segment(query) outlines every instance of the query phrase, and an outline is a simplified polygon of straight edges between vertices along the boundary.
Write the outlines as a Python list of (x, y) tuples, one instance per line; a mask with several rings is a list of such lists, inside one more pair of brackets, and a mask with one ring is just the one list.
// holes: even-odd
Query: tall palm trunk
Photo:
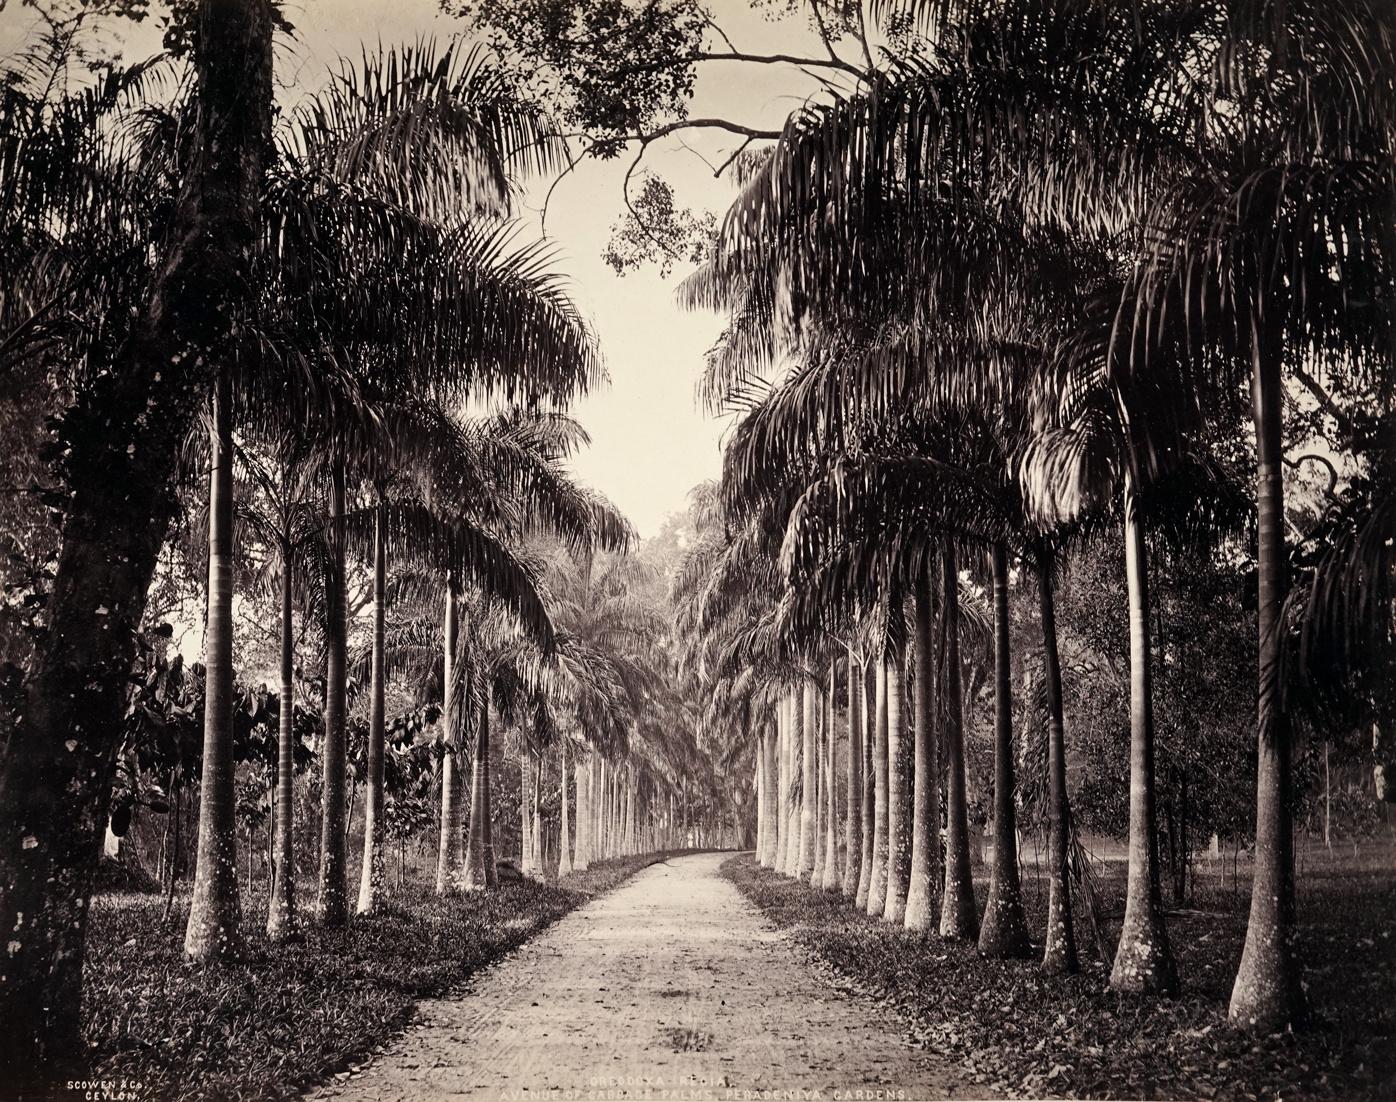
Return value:
[(792, 730), (790, 697), (787, 692), (777, 705), (778, 727), (778, 816), (776, 849), (774, 867), (778, 873), (787, 874), (789, 866), (790, 834), (789, 826), (791, 815), (793, 791), (791, 768), (793, 757), (791, 751)]
[(907, 929), (925, 932), (932, 928), (933, 921), (932, 898), (938, 881), (940, 801), (938, 772), (939, 750), (934, 712), (935, 692), (934, 680), (936, 664), (933, 635), (933, 603), (934, 585), (932, 562), (928, 557), (918, 582), (915, 604), (915, 729), (913, 815), (910, 870), (904, 923)]
[(488, 888), (498, 887), (498, 864), (494, 841), (493, 822), (493, 799), (492, 795), (494, 764), (494, 757), (490, 719), (492, 692), (490, 680), (485, 676), (481, 688), (482, 704), (477, 738), (483, 743), (480, 752), (484, 775), (482, 803), (483, 808), (482, 817), (483, 853), (485, 869), (485, 883)]
[(802, 777), (800, 823), (800, 837), (796, 873), (798, 880), (808, 881), (813, 870), (816, 846), (818, 793), (816, 740), (817, 735), (816, 696), (813, 684), (806, 678), (801, 689), (803, 708), (802, 750)]
[[(488, 885), (486, 865), (486, 823), (489, 811), (487, 787), (489, 778), (488, 766), (490, 690), (488, 676), (482, 678), (482, 699), (476, 716), (475, 731), (471, 756), (472, 765), (469, 815), (465, 841), (464, 866), (461, 878), (462, 887), (468, 891), (484, 890)], [(463, 746), (460, 759), (464, 760)]]
[[(887, 762), (888, 772), (887, 795), (888, 812), (887, 819), (887, 883), (882, 917), (887, 922), (900, 925), (904, 922), (906, 892), (909, 861), (903, 707), (905, 668), (905, 655), (901, 629), (899, 624), (896, 641), (887, 662)], [(899, 599), (893, 606), (897, 616), (902, 616), (902, 603)]]
[(1284, 534), (1281, 349), (1277, 340), (1266, 341), (1253, 334), (1252, 404), (1257, 446), (1258, 566), (1258, 608), (1257, 787), (1255, 848), (1252, 889), (1246, 939), (1229, 1006), (1230, 1020), (1256, 1031), (1275, 1031), (1302, 1020), (1306, 1014), (1295, 950), (1295, 886), (1291, 814), (1292, 786), (1290, 728), (1282, 697), (1283, 613), (1286, 562)]
[(441, 798), (438, 846), (438, 863), (435, 889), (437, 894), (451, 894), (465, 887), (462, 846), (464, 751), (463, 739), (464, 731), (460, 712), (461, 696), (456, 685), (456, 665), (458, 633), (458, 585), (454, 570), (447, 571), (443, 621), (443, 699), (444, 751), (441, 763)]
[(763, 754), (765, 758), (769, 792), (766, 807), (765, 847), (762, 864), (770, 868), (776, 868), (779, 837), (780, 807), (779, 722), (773, 719), (765, 725), (763, 733)]
[(324, 724), (322, 805), (318, 911), (319, 922), (326, 927), (342, 927), (348, 920), (346, 820), (346, 746), (345, 725), (347, 705), (347, 626), (344, 517), (346, 508), (345, 473), (342, 459), (333, 462), (329, 500), (329, 566), (326, 584), (327, 650)]
[(845, 858), (841, 889), (845, 897), (856, 898), (861, 871), (862, 827), (862, 796), (863, 778), (861, 716), (862, 709), (861, 676), (850, 644), (847, 649), (847, 722), (848, 748), (846, 768), (846, 808), (844, 830)]
[(560, 775), (559, 779), (560, 791), (559, 853), (557, 875), (559, 879), (572, 873), (573, 864), (570, 852), (569, 826), (568, 769), (567, 755), (568, 739), (564, 737), (561, 741), (560, 752)]
[(754, 790), (756, 798), (756, 839), (755, 852), (758, 863), (762, 863), (764, 848), (766, 793), (764, 751), (764, 740), (758, 730), (754, 756)]
[(821, 887), (826, 891), (837, 891), (841, 883), (838, 856), (838, 814), (837, 787), (835, 774), (836, 760), (835, 713), (837, 682), (837, 658), (831, 656), (824, 728), (824, 779), (825, 807), (823, 815), (825, 860)]
[(994, 855), (987, 903), (979, 940), (979, 951), (984, 956), (994, 958), (1027, 956), (1031, 948), (1022, 908), (1017, 846), (1013, 750), (1007, 554), (1002, 544), (995, 544), (991, 551), (994, 630), (995, 699)]
[(0, 770), (0, 923), (6, 932), (7, 952), (0, 956), (0, 1065), (9, 1071), (8, 1086), (85, 1070), (80, 1010), (87, 921), (101, 838), (107, 824), (112, 780), (139, 626), (165, 532), (177, 507), (172, 474), (203, 397), (205, 357), (221, 357), (247, 291), (246, 273), (259, 233), (258, 204), (269, 137), (272, 90), (271, 6), (261, 0), (201, 0), (187, 171), (171, 212), (167, 247), (114, 369), (86, 391), (68, 422), (72, 489), (45, 613), (47, 626), (25, 680), (23, 708), (8, 732)]
[(866, 906), (868, 915), (881, 916), (885, 910), (888, 874), (889, 834), (888, 681), (888, 656), (879, 648), (876, 670), (876, 695), (875, 699), (873, 764), (875, 785), (874, 831), (871, 874)]
[(205, 650), (206, 677), (203, 756), (194, 888), (184, 947), (188, 959), (202, 961), (234, 955), (241, 951), (240, 910), (237, 867), (232, 715), (235, 707), (232, 658), (232, 619), (233, 497), (230, 386), (226, 373), (220, 371), (211, 405), (208, 600)]
[(592, 859), (591, 844), (591, 797), (589, 788), (591, 752), (588, 750), (584, 756), (579, 759), (574, 769), (577, 798), (576, 811), (576, 843), (574, 863), (574, 870), (578, 872), (586, 871)]
[(876, 829), (876, 765), (875, 736), (877, 699), (875, 663), (865, 659), (861, 666), (861, 710), (860, 714), (863, 776), (860, 869), (855, 905), (859, 909), (866, 909), (871, 885)]
[(1049, 889), (1047, 926), (1042, 968), (1049, 973), (1074, 973), (1079, 967), (1073, 929), (1068, 861), (1069, 831), (1069, 812), (1067, 791), (1061, 675), (1058, 651), (1053, 590), (1053, 556), (1044, 550), (1038, 557), (1038, 579), (1049, 728), (1048, 753), (1049, 827)]
[(519, 753), (520, 775), (520, 849), (519, 868), (522, 874), (529, 877), (534, 876), (531, 828), (532, 824), (532, 792), (531, 755), (527, 749), (521, 748)]
[(273, 861), (274, 874), (267, 919), (267, 936), (273, 941), (284, 941), (296, 935), (298, 926), (295, 898), (294, 837), (294, 638), (292, 618), (293, 606), (293, 546), (287, 538), (282, 545), (279, 706)]
[(359, 892), (355, 911), (360, 914), (371, 914), (379, 907), (383, 881), (385, 697), (386, 539), (386, 506), (380, 502), (376, 509), (373, 560), (373, 592), (370, 702), (365, 799), (364, 843)]
[(947, 749), (946, 836), (946, 871), (939, 932), (943, 938), (968, 941), (976, 937), (978, 925), (971, 868), (961, 685), (961, 663), (959, 643), (959, 599), (957, 556), (953, 544), (946, 543), (942, 555), (942, 628), (944, 635), (944, 730)]
[(1130, 709), (1131, 717), (1129, 858), (1125, 915), (1109, 984), (1118, 991), (1175, 993), (1179, 981), (1164, 925), (1159, 880), (1155, 804), (1150, 637), (1148, 633), (1149, 598), (1145, 536), (1133, 454), (1127, 463), (1124, 493), (1124, 527), (1130, 622), (1131, 679)]
[(826, 723), (823, 695), (816, 686), (811, 689), (816, 717), (814, 732), (814, 807), (811, 817), (813, 823), (814, 843), (813, 863), (808, 881), (812, 887), (820, 887), (823, 878), (825, 857), (824, 840), (827, 825), (825, 821), (827, 800), (824, 774)]

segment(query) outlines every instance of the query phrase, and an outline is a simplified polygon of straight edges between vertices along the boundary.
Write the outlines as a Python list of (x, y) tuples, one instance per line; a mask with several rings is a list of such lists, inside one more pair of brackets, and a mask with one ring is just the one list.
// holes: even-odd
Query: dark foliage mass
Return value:
[(86, 1037), (93, 1050), (93, 1078), (137, 1081), (148, 1098), (210, 1099), (291, 1097), (310, 1084), (338, 1075), (347, 1078), (351, 1063), (370, 1054), (409, 1021), (414, 1000), (440, 992), (496, 960), (587, 900), (612, 888), (663, 854), (603, 861), (557, 885), (524, 880), (462, 898), (439, 898), (422, 886), (396, 898), (377, 915), (364, 917), (341, 931), (307, 926), (304, 941), (274, 946), (249, 924), (246, 958), (214, 969), (183, 963), (184, 908), (162, 922), (159, 899), (122, 896), (95, 901), (84, 994)]
[[(1104, 986), (1104, 966), (1094, 961), (1076, 976), (1046, 976), (1033, 961), (983, 960), (973, 947), (912, 934), (856, 912), (841, 896), (815, 891), (741, 857), (726, 861), (721, 870), (766, 916), (814, 952), (846, 983), (899, 1011), (917, 1043), (962, 1065), (990, 1093), (1102, 1098), (1251, 1099), (1388, 1099), (1396, 1095), (1396, 1010), (1390, 996), (1396, 985), (1396, 899), (1385, 871), (1311, 873), (1299, 898), (1300, 932), (1314, 1029), (1257, 1038), (1230, 1028), (1225, 1005), (1245, 934), (1245, 904), (1249, 894), (1198, 877), (1195, 907), (1168, 914), (1169, 929), (1185, 985), (1178, 998), (1162, 999), (1115, 993)], [(1035, 892), (1027, 869), (1025, 903), (1031, 929), (1043, 929), (1045, 891)], [(1123, 880), (1117, 877), (1102, 881), (1106, 909), (1117, 921), (1123, 910)]]

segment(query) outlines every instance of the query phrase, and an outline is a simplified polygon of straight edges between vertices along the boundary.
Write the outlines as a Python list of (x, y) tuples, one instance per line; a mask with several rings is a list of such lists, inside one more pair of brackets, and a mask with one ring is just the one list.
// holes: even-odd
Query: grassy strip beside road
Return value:
[[(602, 862), (556, 885), (525, 881), (462, 898), (441, 899), (422, 886), (411, 886), (379, 915), (353, 919), (346, 930), (326, 931), (306, 921), (303, 942), (272, 946), (251, 920), (246, 954), (237, 964), (207, 968), (187, 966), (181, 958), (185, 913), (178, 908), (167, 923), (161, 920), (163, 901), (153, 896), (105, 897), (94, 902), (84, 992), (88, 1040), (93, 1049), (93, 1078), (136, 1081), (149, 1099), (283, 1098), (339, 1072), (378, 1048), (409, 1021), (415, 1000), (440, 993), (512, 950), (576, 907), (614, 888), (638, 870), (665, 857), (653, 854)], [(249, 917), (265, 904), (259, 897), (247, 903)]]
[[(1169, 915), (1169, 929), (1185, 990), (1176, 1000), (1120, 995), (1106, 989), (1106, 968), (1082, 945), (1084, 973), (1074, 977), (1044, 977), (1034, 961), (993, 961), (980, 958), (973, 947), (909, 934), (856, 911), (842, 896), (811, 889), (761, 867), (748, 854), (725, 861), (722, 871), (768, 918), (830, 965), (838, 979), (902, 1012), (918, 1042), (961, 1063), (990, 1094), (1197, 1099), (1385, 1099), (1396, 1097), (1396, 911), (1389, 871), (1310, 875), (1300, 888), (1301, 948), (1315, 1021), (1307, 1032), (1257, 1039), (1230, 1029), (1226, 1017), (1227, 998), (1244, 937), (1246, 895), (1225, 892), (1199, 878), (1194, 907)], [(1025, 904), (1032, 930), (1044, 928), (1044, 901), (1025, 868)], [(1114, 876), (1102, 883), (1106, 911), (1117, 919), (1123, 908), (1123, 882)], [(982, 906), (985, 885), (975, 885)]]

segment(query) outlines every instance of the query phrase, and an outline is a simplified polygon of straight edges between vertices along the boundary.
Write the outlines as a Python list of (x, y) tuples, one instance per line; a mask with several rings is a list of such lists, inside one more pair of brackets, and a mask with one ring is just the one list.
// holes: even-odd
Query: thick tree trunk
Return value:
[(1127, 466), (1124, 496), (1124, 526), (1130, 621), (1131, 670), (1131, 750), (1129, 860), (1125, 915), (1109, 984), (1118, 991), (1175, 993), (1179, 983), (1164, 924), (1159, 885), (1155, 798), (1150, 638), (1148, 632), (1149, 597), (1144, 526), (1132, 458)]
[(838, 815), (837, 786), (835, 773), (836, 765), (835, 713), (837, 682), (837, 659), (831, 657), (824, 728), (824, 742), (823, 787), (825, 795), (825, 808), (823, 814), (825, 859), (821, 887), (826, 891), (838, 890), (841, 880), (838, 857)]
[(954, 546), (947, 542), (942, 553), (942, 620), (944, 636), (944, 733), (947, 749), (946, 834), (946, 866), (940, 925), (941, 937), (967, 941), (976, 938), (978, 923), (971, 868), (961, 690), (961, 662), (959, 644), (959, 607), (958, 570)]
[(371, 673), (365, 799), (364, 843), (359, 892), (355, 911), (360, 914), (372, 914), (379, 908), (383, 884), (385, 705), (386, 678), (385, 657), (386, 595), (386, 507), (380, 503), (376, 512), (374, 545)]
[(866, 910), (871, 886), (876, 829), (876, 759), (875, 743), (876, 711), (876, 663), (866, 659), (861, 666), (861, 708), (860, 715), (862, 755), (862, 811), (860, 869), (855, 904), (859, 910)]
[(568, 771), (567, 754), (568, 740), (565, 736), (561, 741), (560, 754), (560, 811), (558, 868), (557, 875), (559, 879), (572, 873), (573, 867), (569, 834), (569, 820)]
[(279, 713), (274, 834), (274, 874), (268, 912), (267, 935), (273, 941), (284, 941), (296, 936), (298, 924), (295, 899), (294, 836), (294, 640), (292, 616), (293, 612), (293, 551), (288, 539), (282, 549)]
[(979, 940), (979, 951), (984, 957), (1003, 958), (1027, 956), (1031, 950), (1022, 908), (1017, 843), (1012, 726), (1011, 671), (1009, 644), (1008, 569), (1006, 550), (997, 543), (991, 551), (994, 622), (995, 708), (994, 855), (987, 903)]
[(232, 713), (235, 706), (232, 643), (232, 613), (233, 507), (231, 389), (226, 374), (219, 374), (211, 407), (207, 615), (205, 638), (206, 679), (203, 748), (194, 888), (184, 945), (186, 958), (200, 963), (241, 953), (240, 908), (236, 859), (235, 768), (233, 757)]
[[(903, 704), (905, 669), (905, 652), (899, 636), (896, 646), (887, 663), (886, 713), (888, 778), (887, 789), (888, 814), (887, 819), (887, 881), (882, 918), (889, 923), (903, 925), (905, 916), (905, 899), (910, 856), (908, 844), (906, 762), (903, 716)], [(895, 607), (897, 615), (901, 615), (901, 601)]]
[(813, 690), (816, 719), (813, 738), (814, 760), (813, 777), (814, 781), (813, 796), (814, 807), (810, 814), (813, 830), (813, 861), (809, 876), (809, 884), (817, 889), (822, 883), (825, 856), (823, 843), (826, 830), (824, 818), (826, 811), (826, 796), (823, 769), (825, 753), (825, 738), (826, 726), (824, 722), (822, 695), (817, 688)]
[(846, 768), (846, 808), (844, 828), (845, 858), (841, 888), (845, 897), (856, 898), (861, 871), (862, 833), (862, 736), (860, 720), (862, 712), (861, 675), (850, 645), (847, 649), (847, 720), (848, 750)]
[(519, 869), (524, 876), (531, 877), (535, 875), (532, 860), (533, 856), (531, 826), (532, 812), (532, 793), (531, 756), (527, 749), (521, 749), (519, 754), (520, 776), (520, 846)]
[(781, 799), (780, 794), (781, 773), (780, 769), (778, 723), (773, 720), (765, 726), (763, 737), (763, 751), (765, 756), (769, 790), (766, 811), (766, 843), (763, 864), (771, 869), (776, 867), (780, 832), (779, 828)]
[(1296, 951), (1294, 861), (1291, 815), (1292, 788), (1291, 731), (1283, 700), (1283, 609), (1286, 569), (1283, 476), (1281, 346), (1253, 334), (1252, 404), (1257, 443), (1258, 605), (1257, 791), (1255, 848), (1251, 900), (1245, 945), (1230, 1001), (1229, 1019), (1256, 1032), (1273, 1032), (1303, 1021), (1306, 1015)]
[[(488, 683), (486, 679), (484, 690), (486, 697), (482, 702), (476, 719), (474, 740), (472, 745), (470, 802), (465, 843), (464, 866), (461, 879), (462, 888), (467, 891), (484, 890), (487, 886), (485, 843), (485, 831), (488, 802), (486, 788), (488, 781), (488, 764), (487, 760), (489, 716)], [(461, 750), (463, 762), (464, 746)]]
[(817, 788), (817, 765), (816, 742), (817, 738), (816, 695), (813, 684), (807, 678), (801, 687), (802, 709), (802, 773), (799, 846), (795, 876), (802, 881), (809, 881), (814, 864), (817, 823), (816, 817), (818, 797)]
[(1049, 896), (1043, 967), (1049, 973), (1077, 972), (1079, 965), (1074, 937), (1068, 862), (1069, 824), (1061, 676), (1054, 608), (1052, 555), (1045, 552), (1039, 556), (1037, 569), (1049, 725), (1048, 756), (1049, 830)]
[(875, 788), (874, 831), (871, 874), (866, 906), (868, 915), (880, 917), (885, 909), (888, 876), (889, 836), (888, 678), (888, 658), (880, 649), (876, 661), (876, 694), (875, 699), (873, 765)]
[(209, 357), (223, 354), (247, 293), (245, 277), (258, 233), (258, 202), (269, 135), (272, 67), (270, 6), (262, 0), (205, 0), (200, 4), (193, 131), (188, 168), (173, 212), (168, 248), (130, 340), (109, 372), (93, 382), (60, 429), (72, 493), (46, 609), (47, 626), (26, 683), (22, 714), (5, 738), (0, 784), (0, 923), (9, 950), (0, 959), (0, 1067), (9, 1068), (12, 1086), (81, 1070), (85, 1059), (79, 1013), (88, 908), (108, 807), (138, 629), (161, 543), (176, 505), (172, 482), (175, 463), (203, 399)]
[(483, 744), (479, 752), (484, 774), (481, 823), (483, 838), (483, 852), (486, 888), (498, 887), (498, 862), (494, 843), (492, 795), (494, 760), (489, 709), (492, 701), (492, 691), (487, 674), (482, 687), (482, 705), (479, 728), (476, 736)]
[(589, 782), (591, 773), (590, 762), (592, 753), (588, 750), (578, 761), (575, 767), (575, 784), (577, 796), (576, 813), (576, 844), (574, 862), (574, 871), (581, 872), (587, 869), (592, 859), (591, 844), (591, 799)]
[(918, 581), (915, 605), (915, 729), (913, 813), (910, 869), (904, 923), (907, 929), (924, 932), (934, 926), (933, 898), (939, 879), (940, 842), (939, 749), (934, 710), (936, 697), (934, 684), (936, 661), (933, 633), (933, 599), (935, 582), (929, 557)]
[(455, 689), (458, 632), (458, 587), (454, 571), (447, 570), (443, 620), (442, 721), (444, 728), (444, 751), (441, 761), (441, 798), (438, 839), (438, 860), (435, 889), (437, 895), (452, 894), (467, 887), (463, 852), (463, 791), (465, 764), (464, 729), (460, 713), (460, 695)]
[(347, 877), (346, 750), (347, 671), (346, 642), (347, 626), (344, 517), (346, 509), (345, 473), (342, 459), (333, 463), (329, 501), (329, 571), (326, 585), (327, 649), (323, 757), (322, 818), (318, 910), (319, 923), (328, 927), (344, 926), (348, 919)]

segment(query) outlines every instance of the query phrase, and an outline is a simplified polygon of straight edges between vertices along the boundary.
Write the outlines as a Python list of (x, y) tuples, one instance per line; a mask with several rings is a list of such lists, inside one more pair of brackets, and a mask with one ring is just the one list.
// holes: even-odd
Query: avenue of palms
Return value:
[[(923, 0), (795, 4), (790, 57), (742, 55), (715, 6), (540, 2), (458, 11), (460, 38), (368, 44), (315, 79), (280, 82), (285, 16), (270, 0), (205, 0), (173, 7), (164, 51), (149, 60), (92, 54), (133, 12), (61, 0), (0, 64), (0, 424), (5, 564), (0, 616), (0, 917), (0, 1066), (34, 1087), (140, 1062), (106, 1024), (109, 895), (148, 890), (149, 939), (212, 988), (273, 958), (358, 969), (364, 933), (402, 922), (479, 932), (442, 974), (460, 978), (660, 855), (688, 849), (752, 851), (720, 867), (746, 900), (924, 1023), (936, 960), (978, 961), (988, 991), (1011, 975), (1043, 1002), (1111, 991), (1130, 1015), (1183, 1005), (1226, 1038), (1316, 1037), (1342, 1087), (1381, 1096), (1393, 1066), (1346, 1034), (1313, 901), (1343, 909), (1391, 877), (1396, 547), (1396, 18), (1381, 0)], [(585, 403), (610, 387), (605, 345), (547, 229), (546, 204), (582, 163), (633, 150), (606, 259), (630, 280), (674, 269), (672, 309), (719, 319), (721, 334), (699, 362), (654, 361), (724, 426), (719, 467), (648, 532), (574, 471), (590, 440)], [(651, 140), (725, 129), (730, 205), (708, 222), (631, 185)], [(711, 60), (793, 71), (800, 93), (777, 129), (693, 115), (694, 77)], [(1095, 1090), (1188, 1095), (1192, 1081), (1153, 1065)], [(357, 1053), (352, 1039), (298, 1076), (305, 1087)], [(862, 955), (829, 948), (852, 930), (884, 947)]]

